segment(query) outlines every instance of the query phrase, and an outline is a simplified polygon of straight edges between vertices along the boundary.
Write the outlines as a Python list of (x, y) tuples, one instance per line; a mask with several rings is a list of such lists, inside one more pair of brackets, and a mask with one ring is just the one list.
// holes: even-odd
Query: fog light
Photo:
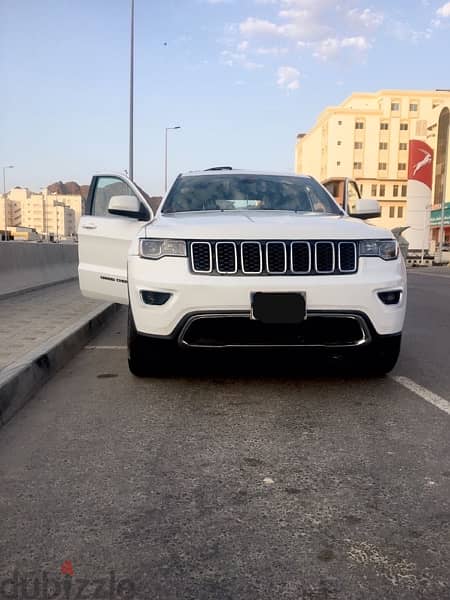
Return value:
[(401, 291), (399, 290), (394, 290), (396, 291), (391, 291), (379, 292), (378, 295), (380, 299), (384, 304), (389, 305), (394, 305), (399, 303), (401, 295)]
[(164, 304), (168, 301), (172, 294), (168, 293), (152, 291), (141, 291), (141, 295), (143, 302), (149, 305), (159, 305), (159, 306)]

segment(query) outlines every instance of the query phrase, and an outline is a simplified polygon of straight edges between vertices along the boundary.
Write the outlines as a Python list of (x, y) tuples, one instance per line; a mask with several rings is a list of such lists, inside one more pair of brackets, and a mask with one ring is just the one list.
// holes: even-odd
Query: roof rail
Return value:
[(215, 167), (212, 167), (204, 170), (207, 171), (215, 171), (228, 170), (232, 170), (232, 167), (230, 166), (219, 166)]

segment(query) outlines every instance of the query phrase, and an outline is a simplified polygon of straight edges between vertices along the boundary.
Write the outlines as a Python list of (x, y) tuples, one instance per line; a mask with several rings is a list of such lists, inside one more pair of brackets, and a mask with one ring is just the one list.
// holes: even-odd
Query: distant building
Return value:
[(44, 239), (62, 239), (73, 238), (76, 233), (79, 219), (83, 211), (83, 200), (81, 195), (56, 194), (48, 194), (46, 189), (41, 193), (32, 192), (26, 188), (15, 187), (9, 192), (0, 204), (0, 211), (2, 215), (0, 219), (0, 229), (4, 228), (4, 218), (5, 212), (4, 208), (5, 200), (7, 205), (7, 228), (22, 227), (37, 231)]
[[(14, 227), (20, 225), (21, 211), (21, 207), (20, 202), (15, 201), (10, 199), (7, 195), (0, 195), (0, 230), (4, 231), (6, 226)], [(6, 216), (6, 222), (4, 221)]]
[(306, 134), (299, 134), (296, 145), (295, 169), (297, 173), (310, 174), (321, 180), (333, 177), (351, 177), (359, 183), (363, 197), (375, 198), (381, 203), (382, 216), (372, 221), (391, 229), (405, 224), (408, 169), (409, 139), (423, 139), (433, 146), (435, 142), (428, 128), (436, 119), (436, 110), (444, 104), (450, 102), (450, 91), (383, 90), (375, 93), (354, 93), (338, 106), (326, 108), (319, 116), (316, 125)]

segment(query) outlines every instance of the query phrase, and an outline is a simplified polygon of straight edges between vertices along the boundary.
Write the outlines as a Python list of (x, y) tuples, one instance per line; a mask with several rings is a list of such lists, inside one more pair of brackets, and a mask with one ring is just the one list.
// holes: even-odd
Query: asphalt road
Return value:
[(330, 373), (328, 366), (277, 365), (272, 357), (257, 356), (257, 364), (240, 364), (237, 355), (225, 365), (204, 361), (192, 374), (182, 371), (171, 379), (137, 380), (128, 373), (124, 345), (125, 318), (123, 313), (42, 390), (24, 410), (0, 432), (0, 598), (61, 598), (218, 599), (369, 600), (450, 599), (450, 415), (427, 400), (450, 400), (450, 271), (410, 271), (409, 307), (403, 355), (393, 375), (422, 386), (423, 398), (390, 377), (370, 380)]

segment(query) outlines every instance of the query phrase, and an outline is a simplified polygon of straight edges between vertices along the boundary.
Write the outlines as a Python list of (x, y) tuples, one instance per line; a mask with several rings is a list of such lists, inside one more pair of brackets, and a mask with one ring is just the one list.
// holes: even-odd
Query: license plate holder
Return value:
[(270, 324), (301, 324), (306, 318), (306, 292), (255, 292), (251, 294), (251, 319)]

